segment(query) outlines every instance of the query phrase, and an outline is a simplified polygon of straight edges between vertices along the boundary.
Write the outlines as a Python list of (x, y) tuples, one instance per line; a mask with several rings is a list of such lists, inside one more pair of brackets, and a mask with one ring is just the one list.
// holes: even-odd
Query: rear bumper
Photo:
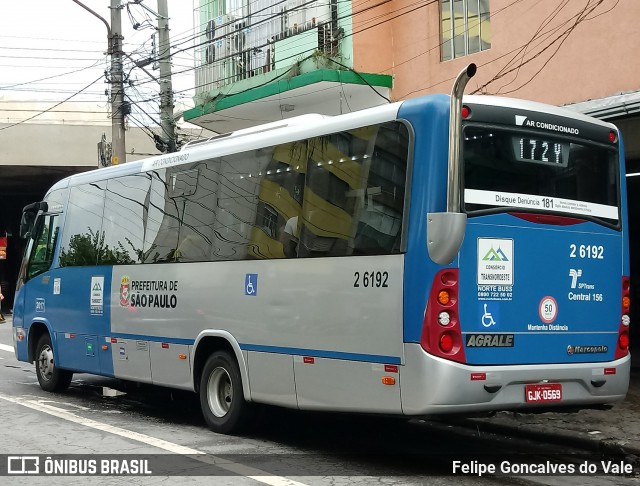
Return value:
[[(408, 415), (418, 415), (478, 412), (500, 410), (530, 409), (553, 406), (581, 406), (609, 403), (624, 400), (628, 389), (630, 369), (630, 355), (617, 361), (596, 363), (528, 365), (496, 366), (470, 366), (438, 358), (426, 353), (419, 344), (405, 344), (405, 366), (401, 367), (400, 378), (403, 414)], [(531, 404), (525, 402), (525, 384), (545, 382), (562, 383), (562, 402)], [(486, 379), (472, 379), (472, 374), (486, 374)], [(615, 369), (615, 374), (605, 374), (605, 370)]]

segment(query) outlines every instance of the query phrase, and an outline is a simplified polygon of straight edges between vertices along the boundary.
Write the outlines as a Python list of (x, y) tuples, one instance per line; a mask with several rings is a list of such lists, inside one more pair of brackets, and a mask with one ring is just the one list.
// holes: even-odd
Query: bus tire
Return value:
[(228, 434), (246, 429), (253, 416), (253, 405), (244, 399), (242, 381), (239, 367), (234, 356), (225, 351), (219, 351), (212, 354), (206, 361), (201, 377), (199, 390), (200, 400), (203, 415), (208, 426), (213, 432)]
[(54, 366), (54, 354), (49, 334), (45, 334), (40, 337), (36, 348), (35, 363), (36, 373), (40, 386), (44, 391), (53, 392), (61, 392), (67, 389), (71, 382), (73, 374), (71, 371), (60, 369)]

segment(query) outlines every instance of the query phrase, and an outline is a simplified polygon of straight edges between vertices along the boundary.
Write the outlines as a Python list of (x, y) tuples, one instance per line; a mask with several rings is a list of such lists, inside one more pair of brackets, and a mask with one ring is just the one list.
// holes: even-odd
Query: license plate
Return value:
[(562, 385), (558, 383), (548, 383), (544, 384), (531, 384), (525, 385), (525, 403), (541, 403), (558, 402), (562, 400)]

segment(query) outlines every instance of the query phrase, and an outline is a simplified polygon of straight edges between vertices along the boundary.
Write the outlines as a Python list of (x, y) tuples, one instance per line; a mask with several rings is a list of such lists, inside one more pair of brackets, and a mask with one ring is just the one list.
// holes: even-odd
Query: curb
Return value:
[(470, 419), (459, 419), (448, 421), (459, 426), (471, 429), (507, 435), (515, 435), (533, 440), (550, 442), (562, 445), (566, 444), (576, 448), (583, 449), (592, 452), (613, 455), (629, 455), (638, 457), (640, 460), (640, 445), (624, 444), (619, 443), (616, 439), (608, 438), (593, 438), (580, 436), (580, 432), (568, 431), (557, 429), (553, 432), (549, 432), (525, 426), (498, 424), (487, 422), (481, 419)]

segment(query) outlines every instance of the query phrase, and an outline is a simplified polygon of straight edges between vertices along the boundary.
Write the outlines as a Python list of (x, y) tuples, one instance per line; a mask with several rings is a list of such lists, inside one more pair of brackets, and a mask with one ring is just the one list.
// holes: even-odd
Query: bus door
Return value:
[(465, 237), (459, 255), (460, 319), (466, 363), (483, 365), (604, 362), (621, 357), (617, 351), (624, 269), (628, 264), (623, 257), (625, 245), (622, 228), (620, 163), (616, 133), (610, 127), (541, 113), (512, 110), (497, 117), (495, 106), (471, 106), (474, 120), (463, 125), (463, 202), (468, 221)]
[[(92, 273), (83, 267), (78, 269), (56, 268), (53, 264), (61, 228), (62, 213), (46, 213), (39, 216), (35, 224), (32, 244), (28, 252), (25, 264), (23, 293), (25, 310), (25, 327), (37, 323), (45, 324), (50, 334), (57, 367), (93, 373), (101, 373), (98, 334), (91, 326), (83, 325), (90, 308), (90, 301), (93, 297), (93, 290), (81, 288), (79, 273)], [(92, 279), (91, 284), (103, 286), (103, 280)], [(102, 296), (104, 291), (100, 289), (95, 292)]]
[[(46, 324), (52, 335), (52, 343), (55, 347), (55, 337), (50, 324), (50, 308), (54, 291), (55, 279), (51, 279), (51, 269), (60, 228), (60, 214), (52, 213), (41, 213), (35, 220), (31, 234), (31, 240), (27, 247), (20, 275), (22, 286), (18, 294), (19, 305), (24, 307), (24, 312), (17, 310), (16, 315), (23, 315), (23, 325), (28, 336), (28, 330), (34, 321)], [(17, 348), (20, 359), (23, 353), (26, 360), (27, 346)]]

